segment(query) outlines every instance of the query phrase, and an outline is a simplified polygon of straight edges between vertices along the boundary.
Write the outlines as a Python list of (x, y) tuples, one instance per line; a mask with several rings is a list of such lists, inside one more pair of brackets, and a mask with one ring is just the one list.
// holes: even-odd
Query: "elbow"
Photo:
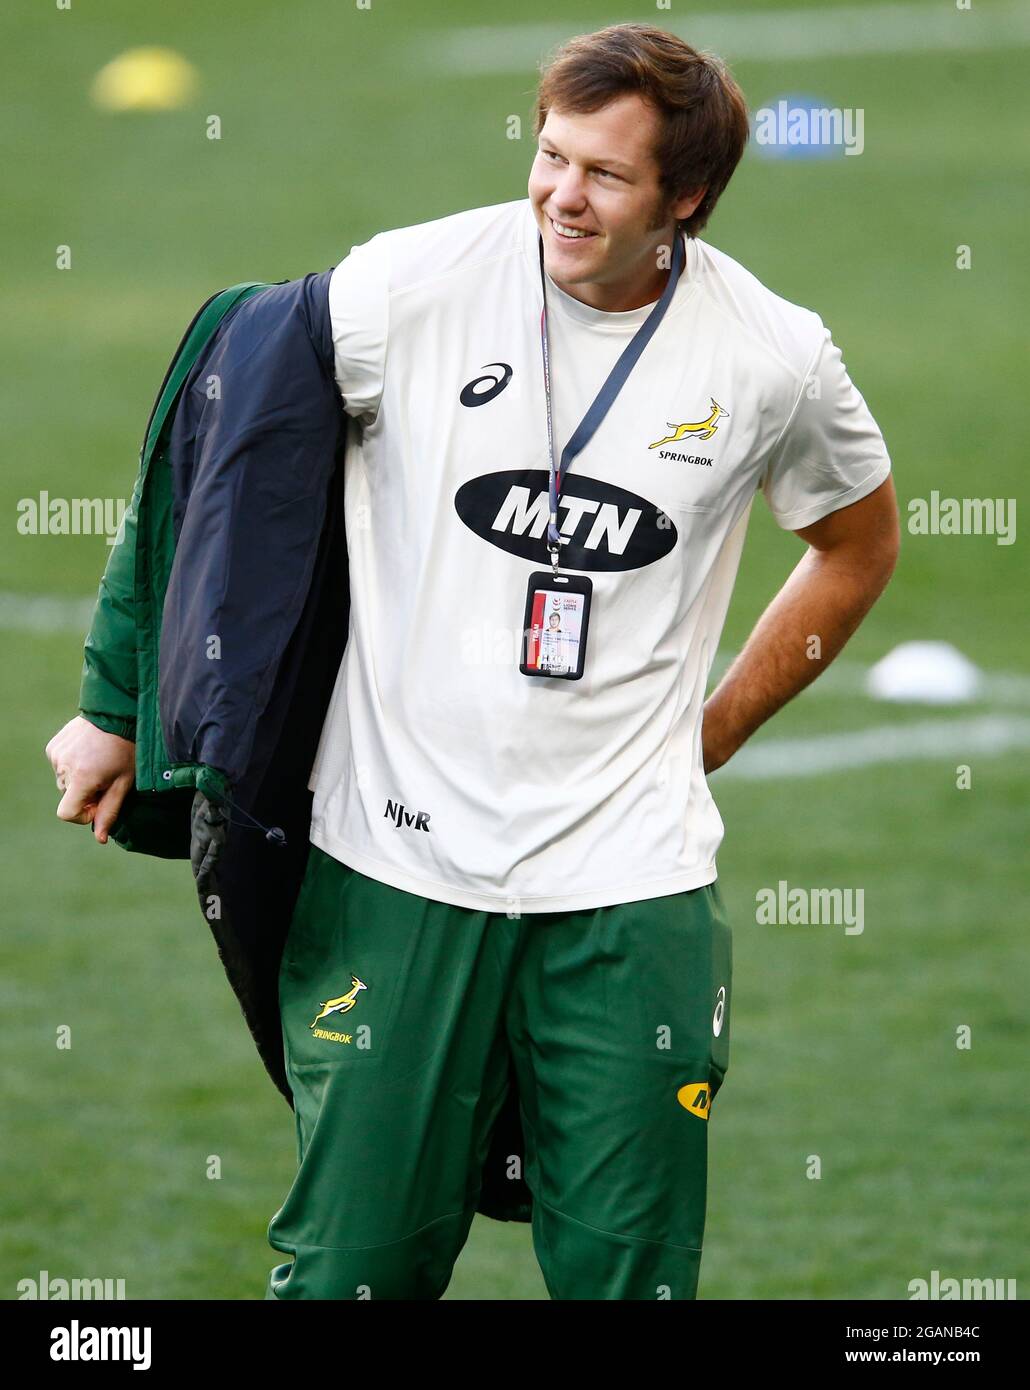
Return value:
[(880, 562), (883, 575), (883, 588), (888, 583), (893, 574), (900, 556), (901, 542), (901, 530), (900, 519), (896, 501), (891, 511), (890, 524), (886, 529), (881, 548)]
[(887, 586), (895, 570), (900, 555), (901, 539), (901, 528), (898, 507), (891, 490), (891, 505), (882, 509), (877, 524), (867, 534), (863, 548), (863, 566), (871, 588), (878, 594)]
[(900, 529), (895, 527), (893, 533), (877, 548), (872, 567), (878, 583), (878, 591), (883, 592), (893, 575), (900, 555)]

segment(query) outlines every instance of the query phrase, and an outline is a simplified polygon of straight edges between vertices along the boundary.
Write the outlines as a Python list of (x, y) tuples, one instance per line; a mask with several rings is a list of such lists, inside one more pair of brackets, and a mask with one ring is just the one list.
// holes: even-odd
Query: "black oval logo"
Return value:
[[(467, 407), (476, 407), (495, 399), (507, 386), (513, 374), (513, 369), (509, 364), (499, 362), (484, 365), (482, 370), (486, 372), (491, 368), (499, 368), (502, 372), (502, 376), (483, 375), (476, 378), (463, 388), (459, 397), (460, 403)], [(490, 383), (484, 390), (478, 390), (482, 383)]]
[[(561, 548), (560, 566), (572, 570), (603, 572), (635, 570), (663, 558), (674, 547), (679, 533), (672, 519), (654, 504), (624, 488), (571, 472), (562, 484), (559, 500), (559, 529), (570, 538)], [(541, 469), (500, 471), (471, 479), (458, 489), (453, 503), (460, 518), (476, 535), (505, 551), (541, 565), (550, 565), (545, 536), (549, 509), (549, 472)]]

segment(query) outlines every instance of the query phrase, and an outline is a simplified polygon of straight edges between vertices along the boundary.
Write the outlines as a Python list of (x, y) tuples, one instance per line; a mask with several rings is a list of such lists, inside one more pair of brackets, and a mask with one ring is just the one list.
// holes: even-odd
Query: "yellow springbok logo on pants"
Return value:
[(679, 441), (689, 436), (695, 436), (701, 440), (707, 440), (717, 432), (719, 419), (730, 414), (716, 402), (714, 398), (710, 398), (711, 412), (703, 421), (678, 424), (667, 422), (669, 429), (674, 430), (672, 434), (650, 444), (648, 449), (654, 449), (666, 444)]
[(354, 1007), (359, 991), (367, 989), (367, 985), (359, 979), (356, 975), (352, 975), (352, 988), (346, 993), (336, 998), (321, 1002), (320, 1007), (321, 1011), (308, 1027), (313, 1029), (320, 1020), (334, 1013), (345, 1013)]

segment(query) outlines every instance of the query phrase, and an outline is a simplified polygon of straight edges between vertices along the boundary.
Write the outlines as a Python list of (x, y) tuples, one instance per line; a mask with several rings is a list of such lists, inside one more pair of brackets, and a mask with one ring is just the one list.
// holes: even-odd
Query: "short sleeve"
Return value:
[(353, 248), (348, 256), (336, 266), (329, 283), (329, 307), (335, 359), (335, 375), (348, 415), (369, 420), (378, 413), (383, 391), (389, 314), (389, 284), (385, 250), (381, 237), (374, 237), (368, 242)]
[(884, 439), (864, 400), (846, 372), (840, 351), (832, 341), (830, 331), (820, 323), (821, 339), (790, 418), (772, 452), (760, 485), (778, 526), (797, 531), (869, 494), (889, 476), (891, 465)]

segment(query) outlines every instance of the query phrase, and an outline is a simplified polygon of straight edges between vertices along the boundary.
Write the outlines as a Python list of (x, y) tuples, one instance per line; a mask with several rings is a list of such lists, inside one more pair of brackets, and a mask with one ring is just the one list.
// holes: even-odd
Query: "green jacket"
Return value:
[[(172, 481), (167, 455), (172, 414), (186, 379), (212, 334), (232, 309), (269, 285), (249, 281), (217, 293), (201, 307), (185, 334), (168, 369), (148, 423), (133, 492), (100, 584), (92, 621), (86, 638), (78, 711), (98, 728), (136, 742), (135, 794), (129, 794), (111, 836), (125, 848), (168, 857), (188, 857), (187, 813), (195, 788), (223, 798), (227, 790), (225, 774), (196, 762), (172, 762), (165, 745), (158, 706), (158, 653), (162, 611), (175, 551), (171, 521)], [(166, 797), (169, 791), (179, 793), (170, 815)]]
[[(110, 555), (85, 647), (79, 708), (97, 727), (136, 741), (136, 777), (111, 834), (125, 850), (190, 859), (191, 811), (197, 790), (230, 806), (227, 840), (213, 868), (193, 867), (200, 904), (263, 1063), (289, 1104), (278, 999), (278, 976), (285, 939), (308, 857), (312, 797), (307, 782), (349, 631), (349, 584), (343, 494), (345, 419), (336, 380), (328, 298), (329, 270), (291, 282), (239, 284), (210, 298), (191, 323), (170, 366), (148, 424), (124, 529)], [(497, 1119), (484, 1171), (478, 1210), (497, 1219), (530, 1220), (531, 1196), (523, 1178), (510, 1179), (511, 1159), (524, 1153), (515, 1074), (507, 1101)], [(216, 661), (205, 648), (212, 634), (223, 636)]]

